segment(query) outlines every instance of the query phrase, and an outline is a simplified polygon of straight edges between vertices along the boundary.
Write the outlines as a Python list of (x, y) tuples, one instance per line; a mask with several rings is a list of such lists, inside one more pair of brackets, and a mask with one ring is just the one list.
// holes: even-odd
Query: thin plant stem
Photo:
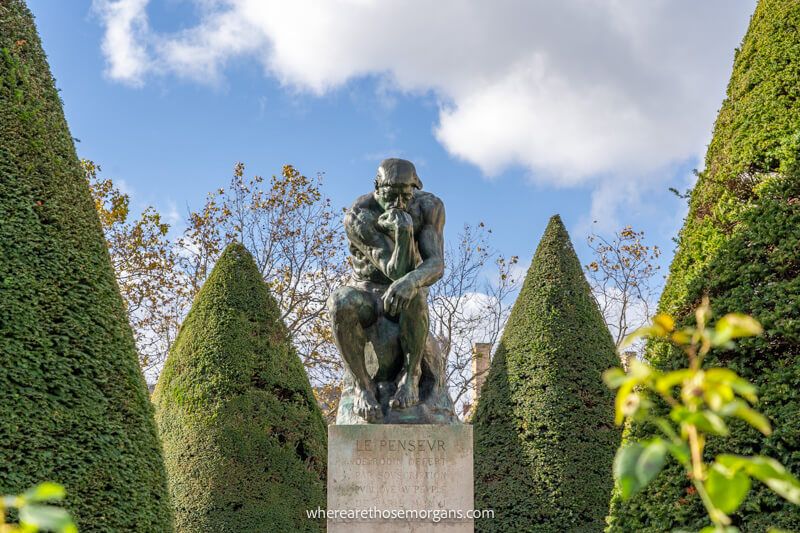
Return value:
[(720, 531), (724, 531), (723, 526), (724, 526), (730, 523), (730, 519), (716, 508), (711, 501), (709, 496), (704, 487), (703, 483), (696, 479), (693, 479), (692, 482), (706, 509), (709, 516), (718, 530)]
[(696, 427), (692, 424), (687, 426), (687, 432), (689, 436), (692, 461), (692, 474), (693, 478), (702, 481), (703, 477), (702, 464), (702, 453), (700, 449), (699, 441)]

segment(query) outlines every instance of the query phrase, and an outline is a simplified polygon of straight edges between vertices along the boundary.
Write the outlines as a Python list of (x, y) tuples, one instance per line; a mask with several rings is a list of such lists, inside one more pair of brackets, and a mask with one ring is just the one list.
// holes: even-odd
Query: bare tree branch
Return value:
[[(630, 226), (625, 226), (609, 239), (593, 233), (587, 237), (587, 242), (594, 255), (594, 260), (585, 266), (589, 283), (598, 306), (609, 328), (616, 346), (620, 347), (626, 337), (635, 330), (648, 323), (657, 295), (654, 279), (660, 267), (656, 262), (662, 251), (656, 246), (644, 245), (644, 232), (635, 230)], [(642, 343), (635, 343), (628, 349), (640, 356), (643, 348)], [(627, 359), (621, 355), (623, 367), (627, 367)]]

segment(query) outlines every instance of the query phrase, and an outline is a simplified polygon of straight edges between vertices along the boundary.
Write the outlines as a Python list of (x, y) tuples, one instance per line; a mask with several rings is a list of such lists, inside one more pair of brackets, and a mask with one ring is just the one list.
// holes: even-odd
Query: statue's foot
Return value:
[(398, 381), (397, 389), (390, 403), (390, 407), (395, 408), (404, 408), (416, 405), (419, 401), (419, 376), (409, 376), (408, 372), (404, 372)]
[(369, 423), (374, 423), (379, 421), (382, 417), (382, 413), (380, 405), (376, 399), (375, 394), (369, 390), (357, 389), (353, 406), (355, 413)]

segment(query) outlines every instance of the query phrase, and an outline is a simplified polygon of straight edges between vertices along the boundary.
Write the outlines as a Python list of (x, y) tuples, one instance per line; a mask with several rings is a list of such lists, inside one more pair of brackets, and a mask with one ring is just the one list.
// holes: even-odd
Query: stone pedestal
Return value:
[[(328, 442), (328, 533), (393, 532), (473, 532), (473, 520), (466, 518), (467, 512), (474, 508), (473, 483), (473, 438), (471, 425), (401, 425), (377, 424), (373, 425), (329, 425)], [(331, 517), (331, 512), (339, 512), (338, 517)]]

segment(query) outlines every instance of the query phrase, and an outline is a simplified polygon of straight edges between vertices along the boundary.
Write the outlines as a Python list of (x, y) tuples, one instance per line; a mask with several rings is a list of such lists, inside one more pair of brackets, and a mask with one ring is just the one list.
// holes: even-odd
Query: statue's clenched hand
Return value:
[(410, 214), (405, 211), (398, 209), (388, 209), (380, 215), (377, 221), (378, 226), (383, 230), (387, 232), (393, 232), (398, 230), (409, 229), (413, 229), (413, 220)]
[(384, 308), (387, 313), (392, 316), (397, 316), (399, 312), (406, 308), (410, 301), (416, 296), (418, 289), (414, 281), (406, 277), (404, 277), (392, 283), (385, 293), (383, 297)]

